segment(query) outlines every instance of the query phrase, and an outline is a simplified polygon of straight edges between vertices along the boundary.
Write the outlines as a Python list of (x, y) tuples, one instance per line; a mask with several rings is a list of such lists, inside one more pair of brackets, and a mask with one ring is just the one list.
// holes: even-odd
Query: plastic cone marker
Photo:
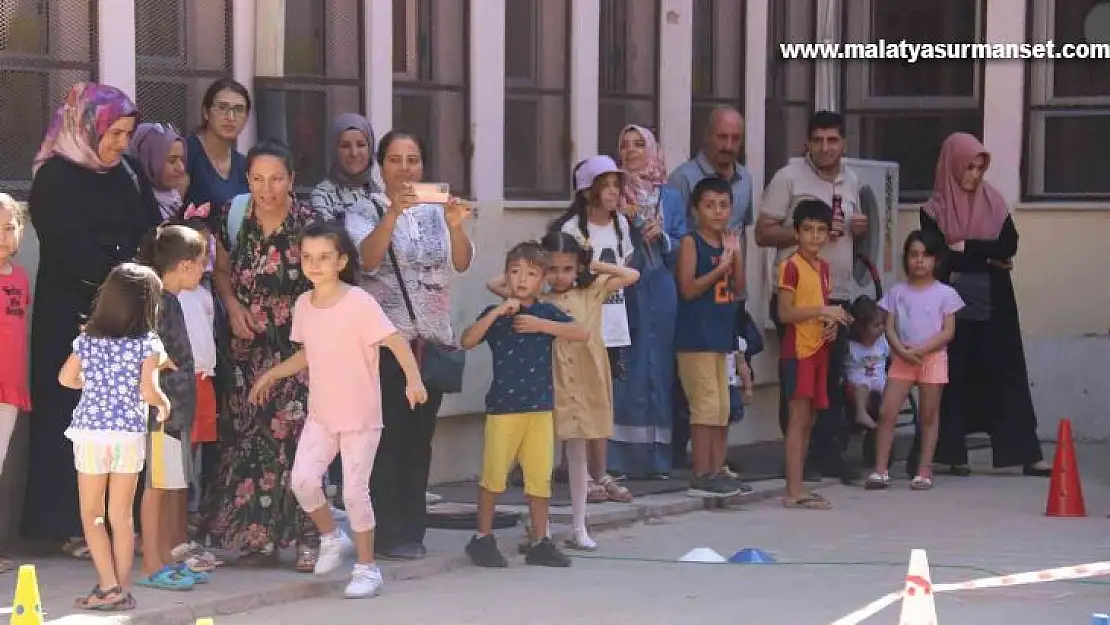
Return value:
[(757, 548), (744, 548), (736, 553), (727, 560), (731, 563), (738, 564), (766, 564), (775, 563), (775, 559), (771, 555), (764, 551)]
[(197, 620), (195, 625), (214, 625), (213, 619), (209, 618), (202, 618)]
[(937, 619), (934, 596), (932, 588), (931, 578), (925, 550), (921, 549), (914, 549), (911, 553), (902, 602), (899, 625), (937, 625)]
[(728, 562), (725, 558), (715, 551), (709, 548), (695, 548), (690, 551), (679, 559), (679, 562), (698, 563), (712, 563), (719, 564)]
[(1058, 428), (1058, 444), (1055, 454), (1045, 516), (1078, 518), (1087, 516), (1073, 440), (1070, 419), (1061, 419)]
[(17, 583), (11, 611), (10, 625), (41, 625), (45, 622), (35, 567), (31, 565), (23, 565), (19, 568)]

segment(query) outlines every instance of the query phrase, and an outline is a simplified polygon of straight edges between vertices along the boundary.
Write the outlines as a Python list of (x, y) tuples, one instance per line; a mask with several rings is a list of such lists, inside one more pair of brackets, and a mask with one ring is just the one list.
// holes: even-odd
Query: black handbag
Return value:
[[(465, 366), (465, 351), (452, 346), (440, 344), (418, 336), (411, 343), (412, 349), (418, 363), (424, 385), (430, 390), (437, 390), (445, 394), (461, 393)], [(417, 318), (391, 241), (387, 249), (407, 311), (413, 324), (414, 330), (418, 332)], [(378, 202), (373, 201), (380, 219), (384, 219), (384, 210)]]

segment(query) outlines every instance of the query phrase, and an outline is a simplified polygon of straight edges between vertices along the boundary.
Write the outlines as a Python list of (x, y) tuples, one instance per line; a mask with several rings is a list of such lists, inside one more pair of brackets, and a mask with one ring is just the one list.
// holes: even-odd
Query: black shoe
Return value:
[(749, 485), (743, 482), (737, 478), (722, 472), (717, 475), (716, 478), (723, 483), (728, 484), (735, 488), (739, 491), (739, 494), (747, 494), (753, 492), (753, 488)]
[(820, 483), (823, 478), (822, 474), (818, 471), (814, 469), (805, 469), (803, 473), (803, 482), (810, 483)]
[(687, 495), (692, 497), (709, 498), (725, 498), (734, 496), (740, 493), (740, 488), (735, 485), (729, 478), (716, 475), (704, 475), (695, 478), (691, 481), (688, 488)]
[(400, 561), (407, 561), (420, 560), (425, 558), (427, 554), (427, 549), (421, 544), (413, 543), (384, 549), (376, 550), (378, 556), (385, 560)]
[(1033, 464), (1023, 465), (1022, 471), (1024, 476), (1045, 477), (1051, 477), (1052, 473), (1052, 468), (1038, 468)]
[(842, 470), (840, 476), (840, 480), (843, 485), (853, 485), (859, 482), (862, 478), (860, 470), (854, 466), (851, 466), (846, 464)]
[(530, 565), (563, 568), (571, 566), (571, 561), (569, 557), (557, 548), (551, 540), (545, 537), (538, 542), (534, 544), (528, 549), (525, 559), (526, 564)]
[(487, 568), (508, 568), (507, 560), (499, 550), (493, 534), (485, 536), (473, 536), (467, 545), (465, 551), (472, 563), (476, 566)]

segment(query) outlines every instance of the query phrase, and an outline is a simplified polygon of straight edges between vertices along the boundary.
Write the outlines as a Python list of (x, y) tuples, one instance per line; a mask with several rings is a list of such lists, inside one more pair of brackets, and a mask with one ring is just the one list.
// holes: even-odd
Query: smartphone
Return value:
[(412, 183), (412, 189), (416, 196), (417, 203), (430, 204), (445, 204), (450, 200), (449, 183)]

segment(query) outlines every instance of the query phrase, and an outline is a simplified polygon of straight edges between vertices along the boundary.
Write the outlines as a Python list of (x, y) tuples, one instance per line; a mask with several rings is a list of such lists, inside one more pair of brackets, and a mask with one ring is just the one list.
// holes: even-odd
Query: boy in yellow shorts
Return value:
[(502, 304), (488, 306), (474, 323), (463, 332), (460, 342), (463, 349), (471, 349), (484, 341), (489, 345), (492, 354), (493, 378), (486, 399), (488, 414), (485, 429), (483, 463), (478, 496), (477, 533), (466, 546), (466, 553), (477, 567), (504, 568), (507, 562), (497, 546), (492, 527), (497, 497), (505, 490), (508, 475), (515, 460), (521, 466), (531, 519), (531, 544), (526, 553), (526, 564), (555, 567), (570, 567), (570, 559), (558, 549), (547, 535), (551, 477), (554, 460), (552, 345), (555, 338), (578, 342), (587, 341), (588, 333), (552, 303), (537, 301), (543, 285), (547, 266), (546, 254), (536, 242), (517, 244), (506, 256), (505, 277), (510, 294)]

